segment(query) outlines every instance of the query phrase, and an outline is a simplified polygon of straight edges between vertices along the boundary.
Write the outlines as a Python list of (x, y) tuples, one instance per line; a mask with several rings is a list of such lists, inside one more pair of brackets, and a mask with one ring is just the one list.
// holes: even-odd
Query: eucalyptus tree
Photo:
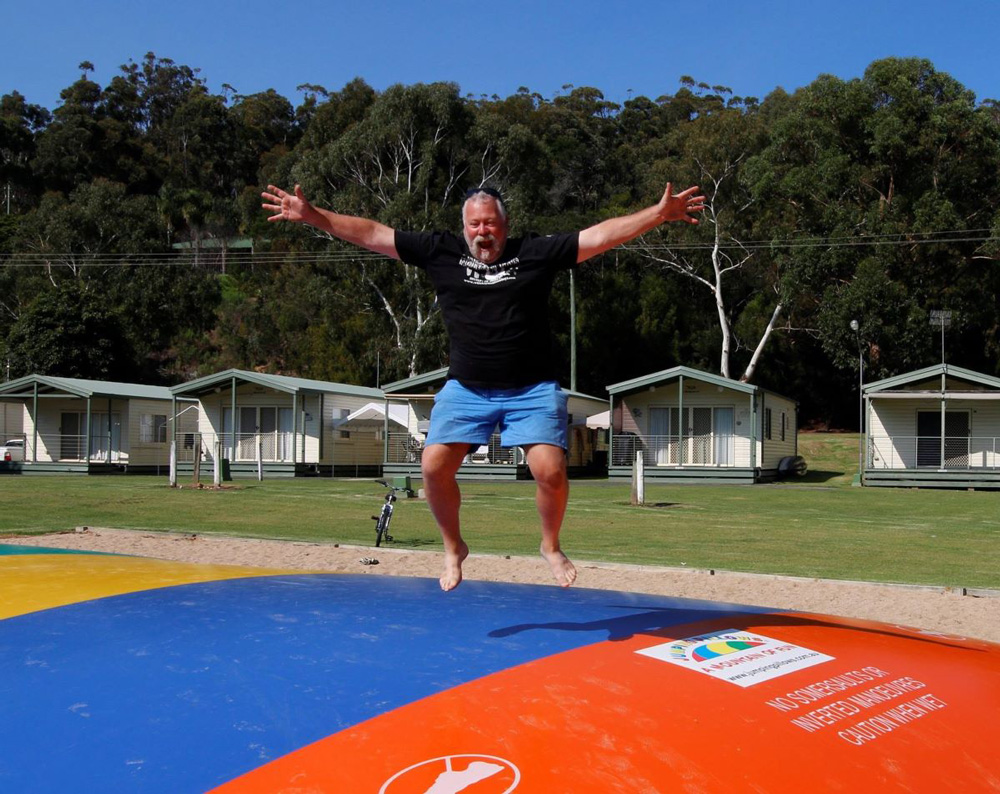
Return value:
[(54, 286), (66, 278), (83, 279), (86, 268), (90, 274), (101, 272), (108, 260), (123, 255), (138, 256), (161, 249), (163, 238), (154, 203), (150, 197), (129, 195), (126, 186), (100, 179), (81, 185), (67, 196), (55, 192), (46, 194), (38, 207), (25, 218), (19, 229), (15, 245), (17, 250), (43, 266), (48, 280)]
[(557, 96), (551, 102), (540, 105), (536, 114), (543, 130), (541, 137), (551, 159), (552, 176), (548, 202), (556, 213), (569, 211), (580, 218), (599, 210), (611, 194), (616, 183), (612, 162), (617, 126), (616, 116), (621, 107), (607, 100), (598, 88), (566, 85), (569, 93)]
[(36, 372), (56, 376), (133, 381), (135, 357), (122, 321), (102, 297), (76, 280), (66, 280), (51, 290), (38, 295), (10, 326), (6, 341), (5, 355), (12, 379)]
[[(86, 377), (108, 377), (130, 367), (132, 380), (158, 381), (173, 369), (173, 346), (186, 333), (206, 334), (214, 323), (219, 290), (211, 275), (200, 268), (164, 263), (166, 249), (161, 218), (153, 197), (128, 194), (127, 186), (102, 179), (77, 187), (68, 197), (58, 193), (46, 194), (38, 208), (27, 215), (19, 227), (8, 275), (16, 275), (1, 301), (11, 316), (9, 347), (19, 354), (21, 362), (51, 363), (50, 374), (90, 373)], [(57, 343), (50, 330), (63, 321), (81, 333), (108, 333), (110, 341), (94, 339), (95, 352), (80, 356), (80, 370), (67, 371), (68, 363), (48, 349)], [(105, 367), (98, 360), (100, 350), (112, 357)], [(80, 340), (69, 338), (66, 345), (74, 352)], [(79, 310), (67, 305), (74, 300), (84, 302)], [(46, 312), (55, 313), (51, 322), (43, 317)], [(44, 339), (33, 342), (31, 334), (40, 334)]]
[[(361, 120), (346, 129), (336, 140), (304, 154), (292, 173), (311, 198), (339, 212), (375, 218), (393, 227), (419, 229), (454, 227), (459, 223), (456, 206), (462, 190), (467, 184), (469, 167), (465, 140), (473, 119), (467, 105), (459, 99), (457, 85), (445, 83), (392, 86), (374, 99)], [(434, 295), (427, 280), (414, 267), (395, 263), (331, 242), (363, 284), (361, 309), (373, 317), (380, 316), (388, 322), (388, 339), (372, 342), (388, 347), (390, 375), (406, 376), (442, 362), (441, 336), (430, 332), (440, 321)]]
[(958, 308), (963, 319), (956, 331), (966, 339), (961, 356), (966, 365), (978, 365), (996, 321), (996, 299), (983, 301), (981, 287), (989, 282), (988, 271), (974, 260), (977, 242), (992, 222), (1000, 196), (1000, 137), (986, 107), (977, 107), (972, 93), (923, 59), (887, 59), (870, 64), (862, 79), (845, 81), (826, 75), (795, 94), (769, 129), (769, 143), (752, 165), (755, 196), (779, 209), (794, 233), (785, 243), (801, 245), (791, 276), (798, 284), (798, 296), (811, 296), (812, 307), (801, 307), (820, 331), (828, 355), (846, 369), (856, 361), (857, 340), (848, 327), (849, 319), (859, 319), (871, 377), (893, 374), (934, 360), (935, 341), (926, 320), (929, 309)]
[(784, 315), (786, 288), (783, 269), (767, 249), (759, 245), (761, 208), (749, 189), (744, 172), (746, 161), (758, 152), (764, 142), (762, 121), (755, 105), (747, 108), (741, 101), (727, 103), (724, 96), (732, 92), (723, 86), (702, 86), (710, 92), (698, 97), (685, 87), (681, 102), (661, 101), (664, 106), (683, 106), (687, 120), (678, 122), (666, 139), (660, 142), (664, 154), (650, 171), (654, 182), (673, 181), (700, 185), (706, 196), (706, 207), (699, 228), (672, 230), (667, 238), (659, 230), (642, 238), (636, 247), (648, 261), (668, 273), (684, 277), (709, 297), (717, 334), (717, 369), (725, 377), (734, 377), (733, 363), (735, 355), (743, 350), (740, 381), (753, 379), (765, 347)]
[(53, 111), (50, 123), (38, 134), (32, 168), (42, 178), (47, 189), (67, 192), (76, 186), (98, 176), (101, 169), (100, 154), (103, 149), (102, 134), (99, 123), (100, 117), (101, 86), (89, 79), (86, 72), (81, 78), (60, 92), (61, 104)]
[(473, 122), (465, 137), (466, 155), (465, 184), (472, 186), (487, 185), (502, 191), (515, 232), (534, 228), (538, 214), (548, 211), (548, 190), (552, 183), (555, 162), (544, 140), (544, 124), (539, 123), (539, 109), (544, 103), (541, 97), (522, 87), (513, 95), (504, 99), (484, 100), (468, 100)]
[(17, 214), (26, 210), (33, 204), (38, 190), (38, 184), (30, 165), (36, 149), (36, 136), (46, 125), (51, 117), (48, 111), (40, 106), (28, 103), (23, 95), (15, 91), (0, 97), (0, 215)]
[(377, 95), (374, 89), (361, 78), (354, 78), (338, 91), (330, 92), (321, 86), (310, 84), (299, 85), (298, 89), (304, 93), (303, 102), (295, 109), (296, 123), (301, 130), (301, 141), (297, 147), (303, 151), (319, 149), (335, 141), (352, 127), (362, 121)]
[(259, 173), (263, 162), (269, 157), (279, 156), (293, 149), (301, 136), (303, 130), (295, 124), (295, 112), (290, 102), (271, 88), (266, 91), (246, 96), (236, 95), (234, 104), (229, 108), (229, 118), (232, 124), (234, 149), (229, 155), (233, 166), (230, 187), (234, 195), (248, 185), (260, 186)]
[(99, 180), (81, 185), (67, 196), (54, 192), (46, 194), (37, 208), (26, 215), (18, 229), (13, 249), (21, 255), (11, 258), (9, 274), (15, 277), (3, 299), (3, 306), (14, 320), (8, 324), (7, 346), (13, 370), (22, 375), (32, 371), (72, 376), (106, 378), (120, 375), (135, 361), (126, 320), (119, 314), (110, 293), (111, 283), (119, 277), (120, 254), (141, 255), (157, 244), (158, 228), (151, 199), (126, 195), (125, 185)]

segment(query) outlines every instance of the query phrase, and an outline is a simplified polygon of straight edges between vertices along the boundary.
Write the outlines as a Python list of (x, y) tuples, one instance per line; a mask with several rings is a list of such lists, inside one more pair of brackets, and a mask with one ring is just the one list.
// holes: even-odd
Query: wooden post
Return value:
[(200, 433), (197, 436), (197, 444), (193, 450), (193, 481), (196, 485), (200, 484), (200, 470), (202, 451)]
[(631, 505), (644, 505), (644, 465), (643, 452), (640, 450), (636, 450), (632, 473), (632, 482)]
[(177, 483), (177, 456), (176, 441), (171, 439), (169, 450), (169, 483), (171, 487), (176, 487)]
[(222, 478), (222, 442), (217, 439), (214, 445), (214, 464), (213, 483), (216, 487), (221, 486)]

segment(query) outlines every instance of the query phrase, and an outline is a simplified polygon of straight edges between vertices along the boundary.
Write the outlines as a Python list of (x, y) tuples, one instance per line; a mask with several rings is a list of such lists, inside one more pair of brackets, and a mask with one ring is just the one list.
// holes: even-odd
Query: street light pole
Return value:
[(576, 315), (575, 290), (574, 269), (570, 269), (569, 273), (570, 285), (570, 391), (576, 391), (577, 387), (577, 362), (576, 339)]
[(863, 448), (864, 434), (863, 385), (863, 357), (860, 336), (860, 325), (857, 319), (850, 320), (850, 327), (855, 333), (858, 347), (859, 363), (859, 426), (858, 459), (858, 474), (857, 483), (859, 486), (863, 484), (863, 461), (864, 457)]

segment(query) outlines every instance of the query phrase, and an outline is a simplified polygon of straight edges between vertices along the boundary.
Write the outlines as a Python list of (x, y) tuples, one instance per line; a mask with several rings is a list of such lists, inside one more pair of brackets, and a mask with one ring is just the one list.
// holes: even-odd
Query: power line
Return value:
[(97, 267), (192, 266), (199, 265), (240, 264), (265, 265), (289, 263), (300, 264), (336, 264), (359, 261), (383, 261), (388, 258), (380, 254), (360, 249), (356, 251), (256, 253), (227, 252), (224, 258), (221, 253), (203, 252), (196, 256), (190, 253), (128, 254), (99, 254), (83, 255), (72, 253), (16, 253), (0, 263), (0, 267), (75, 267), (80, 268)]
[[(984, 243), (1000, 241), (998, 237), (992, 235), (992, 229), (971, 229), (934, 232), (901, 233), (844, 237), (830, 237), (775, 240), (724, 241), (718, 243), (720, 248), (744, 250), (884, 246), (890, 245), (905, 246), (945, 244), (963, 242)], [(709, 250), (716, 247), (715, 242), (670, 244), (633, 244), (621, 246), (627, 250)]]
[[(111, 253), (81, 254), (70, 252), (17, 252), (0, 261), (0, 267), (119, 267), (215, 265), (222, 264), (263, 266), (279, 264), (335, 264), (383, 261), (387, 259), (384, 255), (362, 249), (345, 250), (260, 252), (210, 250), (195, 252), (131, 253), (127, 254)], [(991, 229), (973, 229), (930, 232), (884, 234), (859, 237), (823, 237), (776, 240), (722, 241), (717, 244), (720, 249), (741, 251), (770, 250), (853, 248), (875, 246), (914, 246), (962, 243), (1000, 243), (1000, 237), (993, 235)], [(622, 250), (648, 252), (713, 250), (716, 242), (681, 242), (649, 244), (633, 243), (621, 246)]]

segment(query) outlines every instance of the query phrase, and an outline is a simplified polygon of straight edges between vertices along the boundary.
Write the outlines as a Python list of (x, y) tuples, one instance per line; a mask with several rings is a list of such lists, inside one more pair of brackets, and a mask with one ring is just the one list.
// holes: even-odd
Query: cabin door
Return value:
[(676, 429), (678, 425), (678, 408), (652, 407), (649, 410), (649, 445), (655, 465), (675, 465), (677, 461), (677, 446)]
[(60, 445), (59, 460), (79, 460), (83, 458), (82, 452), (84, 444), (84, 439), (81, 430), (82, 423), (80, 414), (76, 412), (65, 412), (61, 414), (60, 427)]
[[(968, 411), (947, 411), (945, 415), (945, 468), (967, 468), (969, 464), (969, 449), (970, 419)], [(941, 468), (941, 415), (939, 411), (917, 411), (917, 467)]]

